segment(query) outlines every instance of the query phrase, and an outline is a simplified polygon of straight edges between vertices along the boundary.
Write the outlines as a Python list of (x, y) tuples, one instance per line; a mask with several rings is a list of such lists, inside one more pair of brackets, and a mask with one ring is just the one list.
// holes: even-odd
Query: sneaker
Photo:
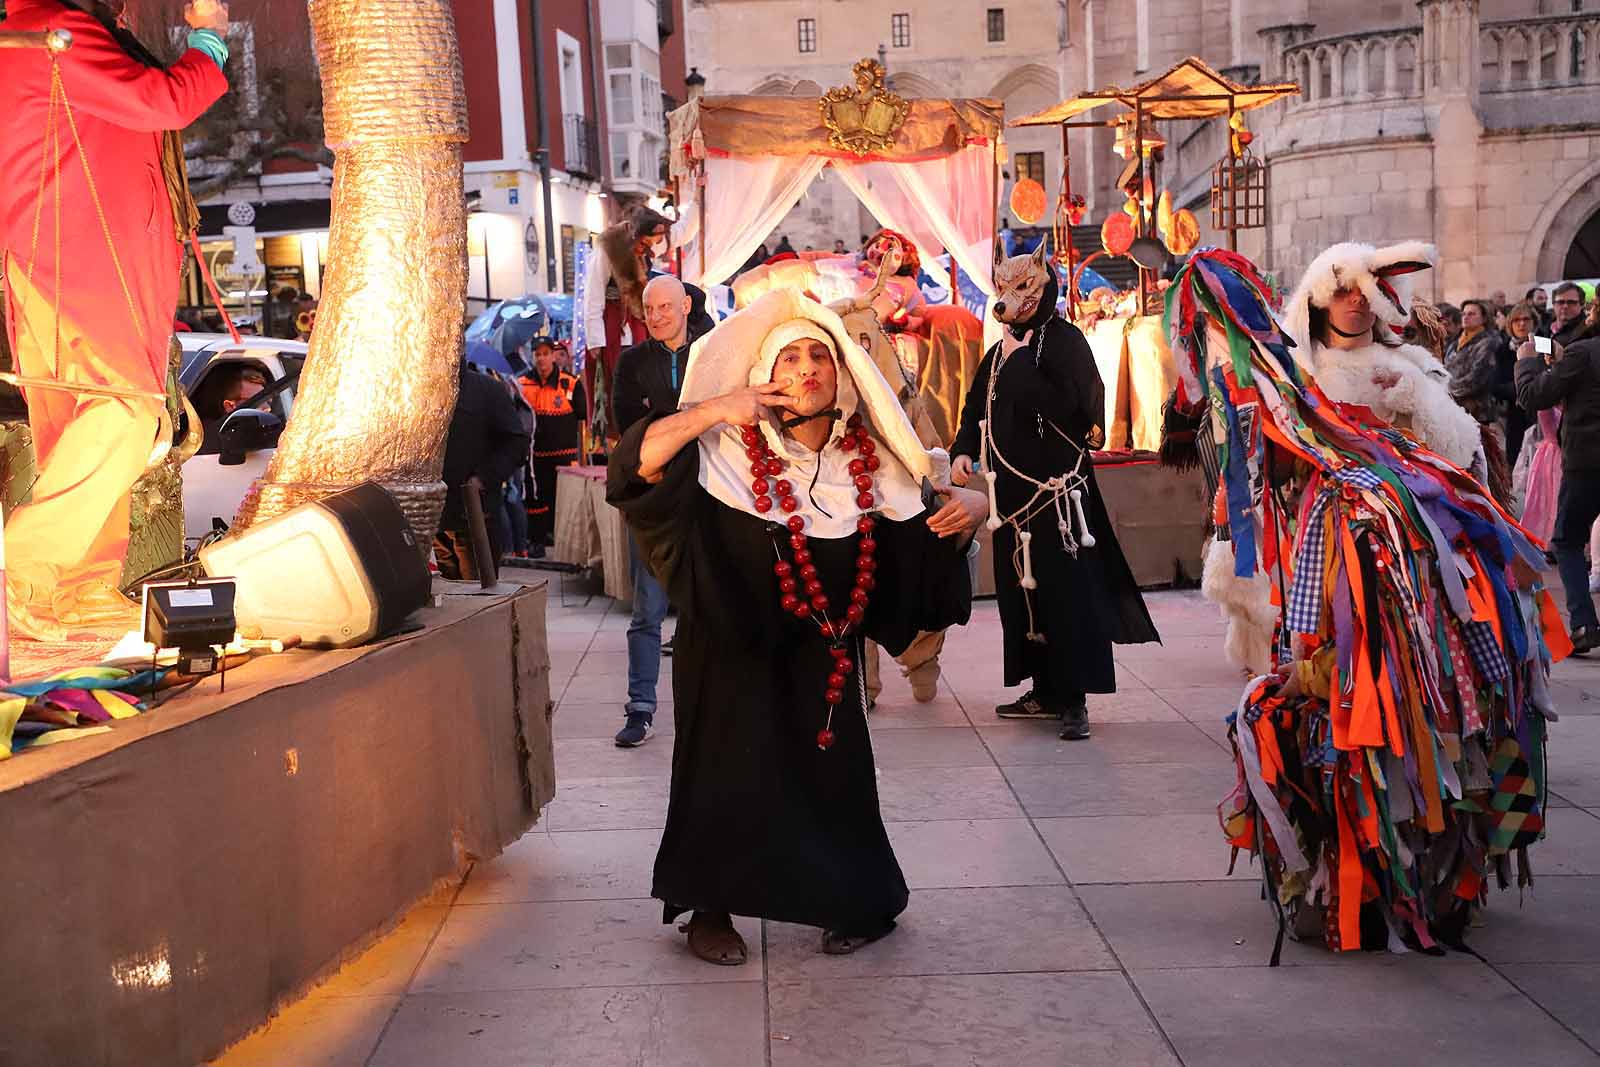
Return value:
[(1082, 740), (1090, 737), (1090, 729), (1086, 704), (1079, 704), (1065, 710), (1062, 716), (1063, 725), (1059, 735), (1059, 739), (1070, 740)]
[(662, 643), (661, 646), (661, 656), (668, 658), (674, 656), (674, 651), (675, 635)]
[(648, 712), (632, 712), (627, 714), (624, 727), (615, 736), (615, 746), (627, 748), (637, 747), (649, 739), (653, 731), (653, 714)]
[(537, 560), (546, 558), (546, 546), (542, 544), (535, 544), (530, 546), (525, 558)]
[(1058, 717), (1060, 712), (1047, 706), (1038, 699), (1034, 690), (1030, 690), (1023, 696), (1014, 702), (997, 706), (995, 710), (997, 716), (1004, 719), (1046, 719)]
[(1592, 627), (1580, 627), (1573, 630), (1571, 636), (1574, 654), (1585, 654), (1600, 646), (1600, 630)]

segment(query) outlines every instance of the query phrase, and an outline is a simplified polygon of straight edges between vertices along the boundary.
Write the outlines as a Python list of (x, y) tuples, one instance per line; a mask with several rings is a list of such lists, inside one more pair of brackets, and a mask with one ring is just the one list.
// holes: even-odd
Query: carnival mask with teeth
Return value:
[(993, 278), (997, 291), (991, 308), (997, 320), (1008, 325), (1018, 335), (1047, 318), (1054, 312), (1059, 285), (1048, 259), (1045, 240), (1041, 240), (1034, 253), (996, 259)]

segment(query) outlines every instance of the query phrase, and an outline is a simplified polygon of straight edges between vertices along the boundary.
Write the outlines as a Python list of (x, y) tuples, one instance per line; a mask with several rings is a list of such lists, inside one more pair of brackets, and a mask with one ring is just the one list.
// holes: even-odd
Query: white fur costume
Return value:
[[(1448, 395), (1448, 372), (1430, 352), (1416, 345), (1371, 343), (1358, 349), (1328, 348), (1310, 336), (1311, 305), (1325, 308), (1339, 289), (1360, 287), (1377, 319), (1373, 330), (1392, 332), (1406, 324), (1410, 313), (1409, 272), (1432, 266), (1436, 250), (1422, 242), (1405, 242), (1380, 249), (1361, 243), (1340, 243), (1325, 250), (1310, 263), (1285, 307), (1282, 325), (1295, 342), (1295, 360), (1332, 400), (1366, 406), (1388, 422), (1417, 436), (1428, 448), (1481, 478), (1486, 473), (1478, 422)], [(1213, 542), (1206, 549), (1201, 592), (1219, 605), (1230, 624), (1225, 649), (1232, 662), (1257, 674), (1271, 670), (1271, 639), (1278, 612), (1270, 603), (1270, 582), (1259, 570), (1252, 578), (1236, 578), (1231, 545)]]

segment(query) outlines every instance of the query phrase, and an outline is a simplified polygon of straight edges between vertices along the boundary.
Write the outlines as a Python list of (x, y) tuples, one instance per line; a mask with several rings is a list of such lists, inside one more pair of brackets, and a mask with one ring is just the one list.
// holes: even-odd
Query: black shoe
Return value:
[(1059, 711), (1044, 704), (1037, 696), (1035, 690), (1031, 690), (1014, 702), (997, 706), (995, 710), (997, 716), (1004, 719), (1047, 719), (1059, 717)]
[(638, 747), (648, 740), (653, 731), (653, 714), (645, 712), (627, 713), (625, 726), (616, 735), (614, 740), (617, 747)]
[(1070, 740), (1081, 740), (1090, 738), (1090, 729), (1086, 705), (1081, 703), (1065, 710), (1062, 716), (1062, 728), (1059, 734), (1059, 739)]
[(675, 634), (674, 637), (664, 641), (661, 645), (661, 656), (668, 658), (673, 657), (674, 651)]
[(1571, 635), (1574, 654), (1585, 654), (1600, 646), (1600, 631), (1593, 627), (1581, 627), (1574, 630)]
[(541, 559), (545, 558), (546, 552), (546, 547), (542, 544), (530, 544), (527, 554), (527, 559)]

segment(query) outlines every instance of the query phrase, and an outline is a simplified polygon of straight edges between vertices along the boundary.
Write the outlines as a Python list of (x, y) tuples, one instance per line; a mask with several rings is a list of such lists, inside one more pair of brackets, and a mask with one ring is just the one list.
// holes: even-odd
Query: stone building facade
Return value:
[[(907, 96), (996, 96), (1014, 118), (1086, 89), (1137, 83), (1194, 54), (1241, 81), (1297, 80), (1303, 94), (1248, 116), (1269, 176), (1269, 226), (1241, 234), (1240, 247), (1289, 285), (1320, 248), (1340, 240), (1428, 239), (1440, 247), (1440, 269), (1418, 282), (1435, 297), (1453, 300), (1501, 289), (1512, 295), (1535, 283), (1600, 275), (1600, 3), (1595, 0), (1320, 0), (980, 0), (837, 0), (824, 6), (800, 0), (687, 0), (687, 62), (705, 74), (708, 93), (791, 92), (809, 96), (846, 80), (850, 63), (883, 47), (892, 86)], [(1226, 151), (1222, 123), (1166, 123), (1161, 183), (1208, 228), (1210, 169)], [(871, 225), (847, 190), (822, 182), (784, 223), (796, 247), (854, 239)], [(1075, 130), (1068, 137), (1073, 189), (1089, 198), (1089, 219), (1098, 220), (1121, 205), (1111, 131)], [(1007, 193), (1025, 152), (1041, 152), (1049, 197), (1059, 189), (1062, 139), (1058, 130), (1008, 130)], [(990, 42), (988, 21), (998, 10), (1005, 40)], [(810, 51), (803, 51), (802, 19), (811, 19)]]

